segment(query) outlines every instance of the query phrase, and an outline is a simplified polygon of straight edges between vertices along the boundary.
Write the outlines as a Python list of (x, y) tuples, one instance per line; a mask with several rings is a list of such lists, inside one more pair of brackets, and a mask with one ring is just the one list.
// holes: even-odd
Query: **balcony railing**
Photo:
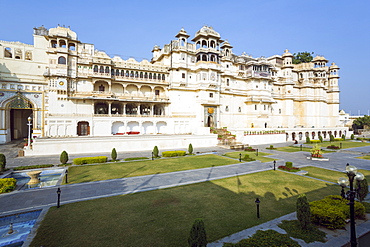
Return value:
[(159, 96), (154, 94), (146, 95), (132, 95), (121, 93), (112, 92), (104, 91), (88, 91), (86, 92), (76, 92), (71, 96), (74, 97), (87, 97), (106, 98), (110, 98), (125, 99), (130, 100), (147, 101), (162, 102), (166, 102), (170, 99), (166, 96)]

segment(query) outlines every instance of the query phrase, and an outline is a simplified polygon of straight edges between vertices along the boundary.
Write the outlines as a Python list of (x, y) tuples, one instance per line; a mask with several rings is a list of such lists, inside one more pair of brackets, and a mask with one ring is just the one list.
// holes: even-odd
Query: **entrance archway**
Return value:
[(90, 129), (89, 122), (85, 121), (80, 121), (79, 123), (78, 121), (77, 130), (77, 135), (80, 136), (86, 136), (90, 134)]

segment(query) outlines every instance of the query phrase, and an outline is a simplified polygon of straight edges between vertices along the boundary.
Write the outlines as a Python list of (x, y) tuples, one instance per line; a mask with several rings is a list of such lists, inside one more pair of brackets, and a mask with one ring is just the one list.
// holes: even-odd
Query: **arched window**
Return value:
[(55, 40), (51, 40), (51, 46), (52, 48), (56, 48), (57, 46), (57, 41)]
[(119, 76), (120, 74), (119, 70), (117, 68), (116, 72), (116, 76)]
[(105, 73), (108, 74), (109, 74), (110, 67), (109, 69), (108, 65), (105, 69)]
[(196, 49), (199, 49), (200, 47), (200, 42), (199, 40), (196, 44)]
[(143, 78), (143, 72), (140, 72), (140, 78)]
[(129, 77), (129, 71), (126, 71), (126, 72), (125, 76), (128, 77)]
[(66, 42), (64, 40), (60, 40), (59, 43), (59, 47), (66, 48)]
[(152, 79), (152, 73), (149, 73), (149, 79)]
[(12, 52), (11, 48), (7, 47), (4, 49), (4, 54), (5, 52), (4, 57), (11, 58), (12, 58)]
[(207, 41), (203, 40), (202, 43), (202, 48), (208, 48)]
[(115, 72), (113, 68), (111, 71), (111, 75), (114, 76), (115, 74)]
[(66, 58), (62, 56), (61, 55), (58, 59), (58, 64), (66, 64)]
[(130, 77), (134, 77), (134, 72), (132, 70), (130, 73)]
[(144, 77), (145, 78), (147, 79), (148, 78), (148, 74), (149, 73), (145, 72)]
[(124, 77), (124, 70), (121, 70), (121, 77)]
[(165, 75), (163, 73), (162, 77), (162, 80), (165, 80)]
[(202, 55), (202, 61), (207, 61), (207, 56), (206, 55)]
[(27, 60), (32, 60), (32, 52), (30, 51), (26, 51), (25, 58)]
[(156, 79), (156, 74), (154, 72), (153, 76), (153, 79)]
[(93, 70), (96, 74), (98, 71), (98, 67), (99, 66), (95, 65)]
[(180, 45), (183, 46), (184, 46), (186, 41), (185, 40), (183, 37), (180, 41)]
[(100, 66), (99, 72), (102, 73), (104, 73), (104, 67), (102, 66)]
[(215, 48), (215, 41), (212, 40), (210, 44), (211, 49), (212, 48)]
[(75, 49), (75, 44), (73, 43), (68, 43), (68, 49), (74, 51)]
[(135, 72), (135, 78), (138, 78), (138, 72)]
[(226, 56), (230, 55), (229, 54), (229, 50), (227, 48), (225, 51)]

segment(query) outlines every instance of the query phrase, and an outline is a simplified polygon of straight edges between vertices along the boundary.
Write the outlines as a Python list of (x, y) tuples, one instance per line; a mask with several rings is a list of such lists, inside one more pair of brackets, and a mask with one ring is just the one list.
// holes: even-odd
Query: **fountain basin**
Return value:
[[(64, 168), (61, 168), (57, 169), (50, 169), (29, 171), (21, 171), (13, 172), (7, 176), (5, 177), (14, 178), (17, 180), (17, 185), (16, 190), (23, 190), (53, 186), (57, 185), (62, 180), (62, 176), (64, 171)], [(39, 174), (37, 180), (36, 178), (31, 182), (32, 178), (29, 176), (33, 175), (37, 176), (37, 172)]]

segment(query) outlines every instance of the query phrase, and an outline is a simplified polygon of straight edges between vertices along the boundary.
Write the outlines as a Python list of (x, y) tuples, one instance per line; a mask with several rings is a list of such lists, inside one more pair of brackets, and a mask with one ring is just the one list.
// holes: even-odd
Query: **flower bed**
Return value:
[(295, 167), (290, 167), (292, 168), (285, 166), (279, 166), (278, 169), (279, 169), (290, 172), (296, 172), (300, 170), (299, 168)]
[(331, 145), (326, 147), (329, 149), (340, 149), (340, 147), (333, 145)]

